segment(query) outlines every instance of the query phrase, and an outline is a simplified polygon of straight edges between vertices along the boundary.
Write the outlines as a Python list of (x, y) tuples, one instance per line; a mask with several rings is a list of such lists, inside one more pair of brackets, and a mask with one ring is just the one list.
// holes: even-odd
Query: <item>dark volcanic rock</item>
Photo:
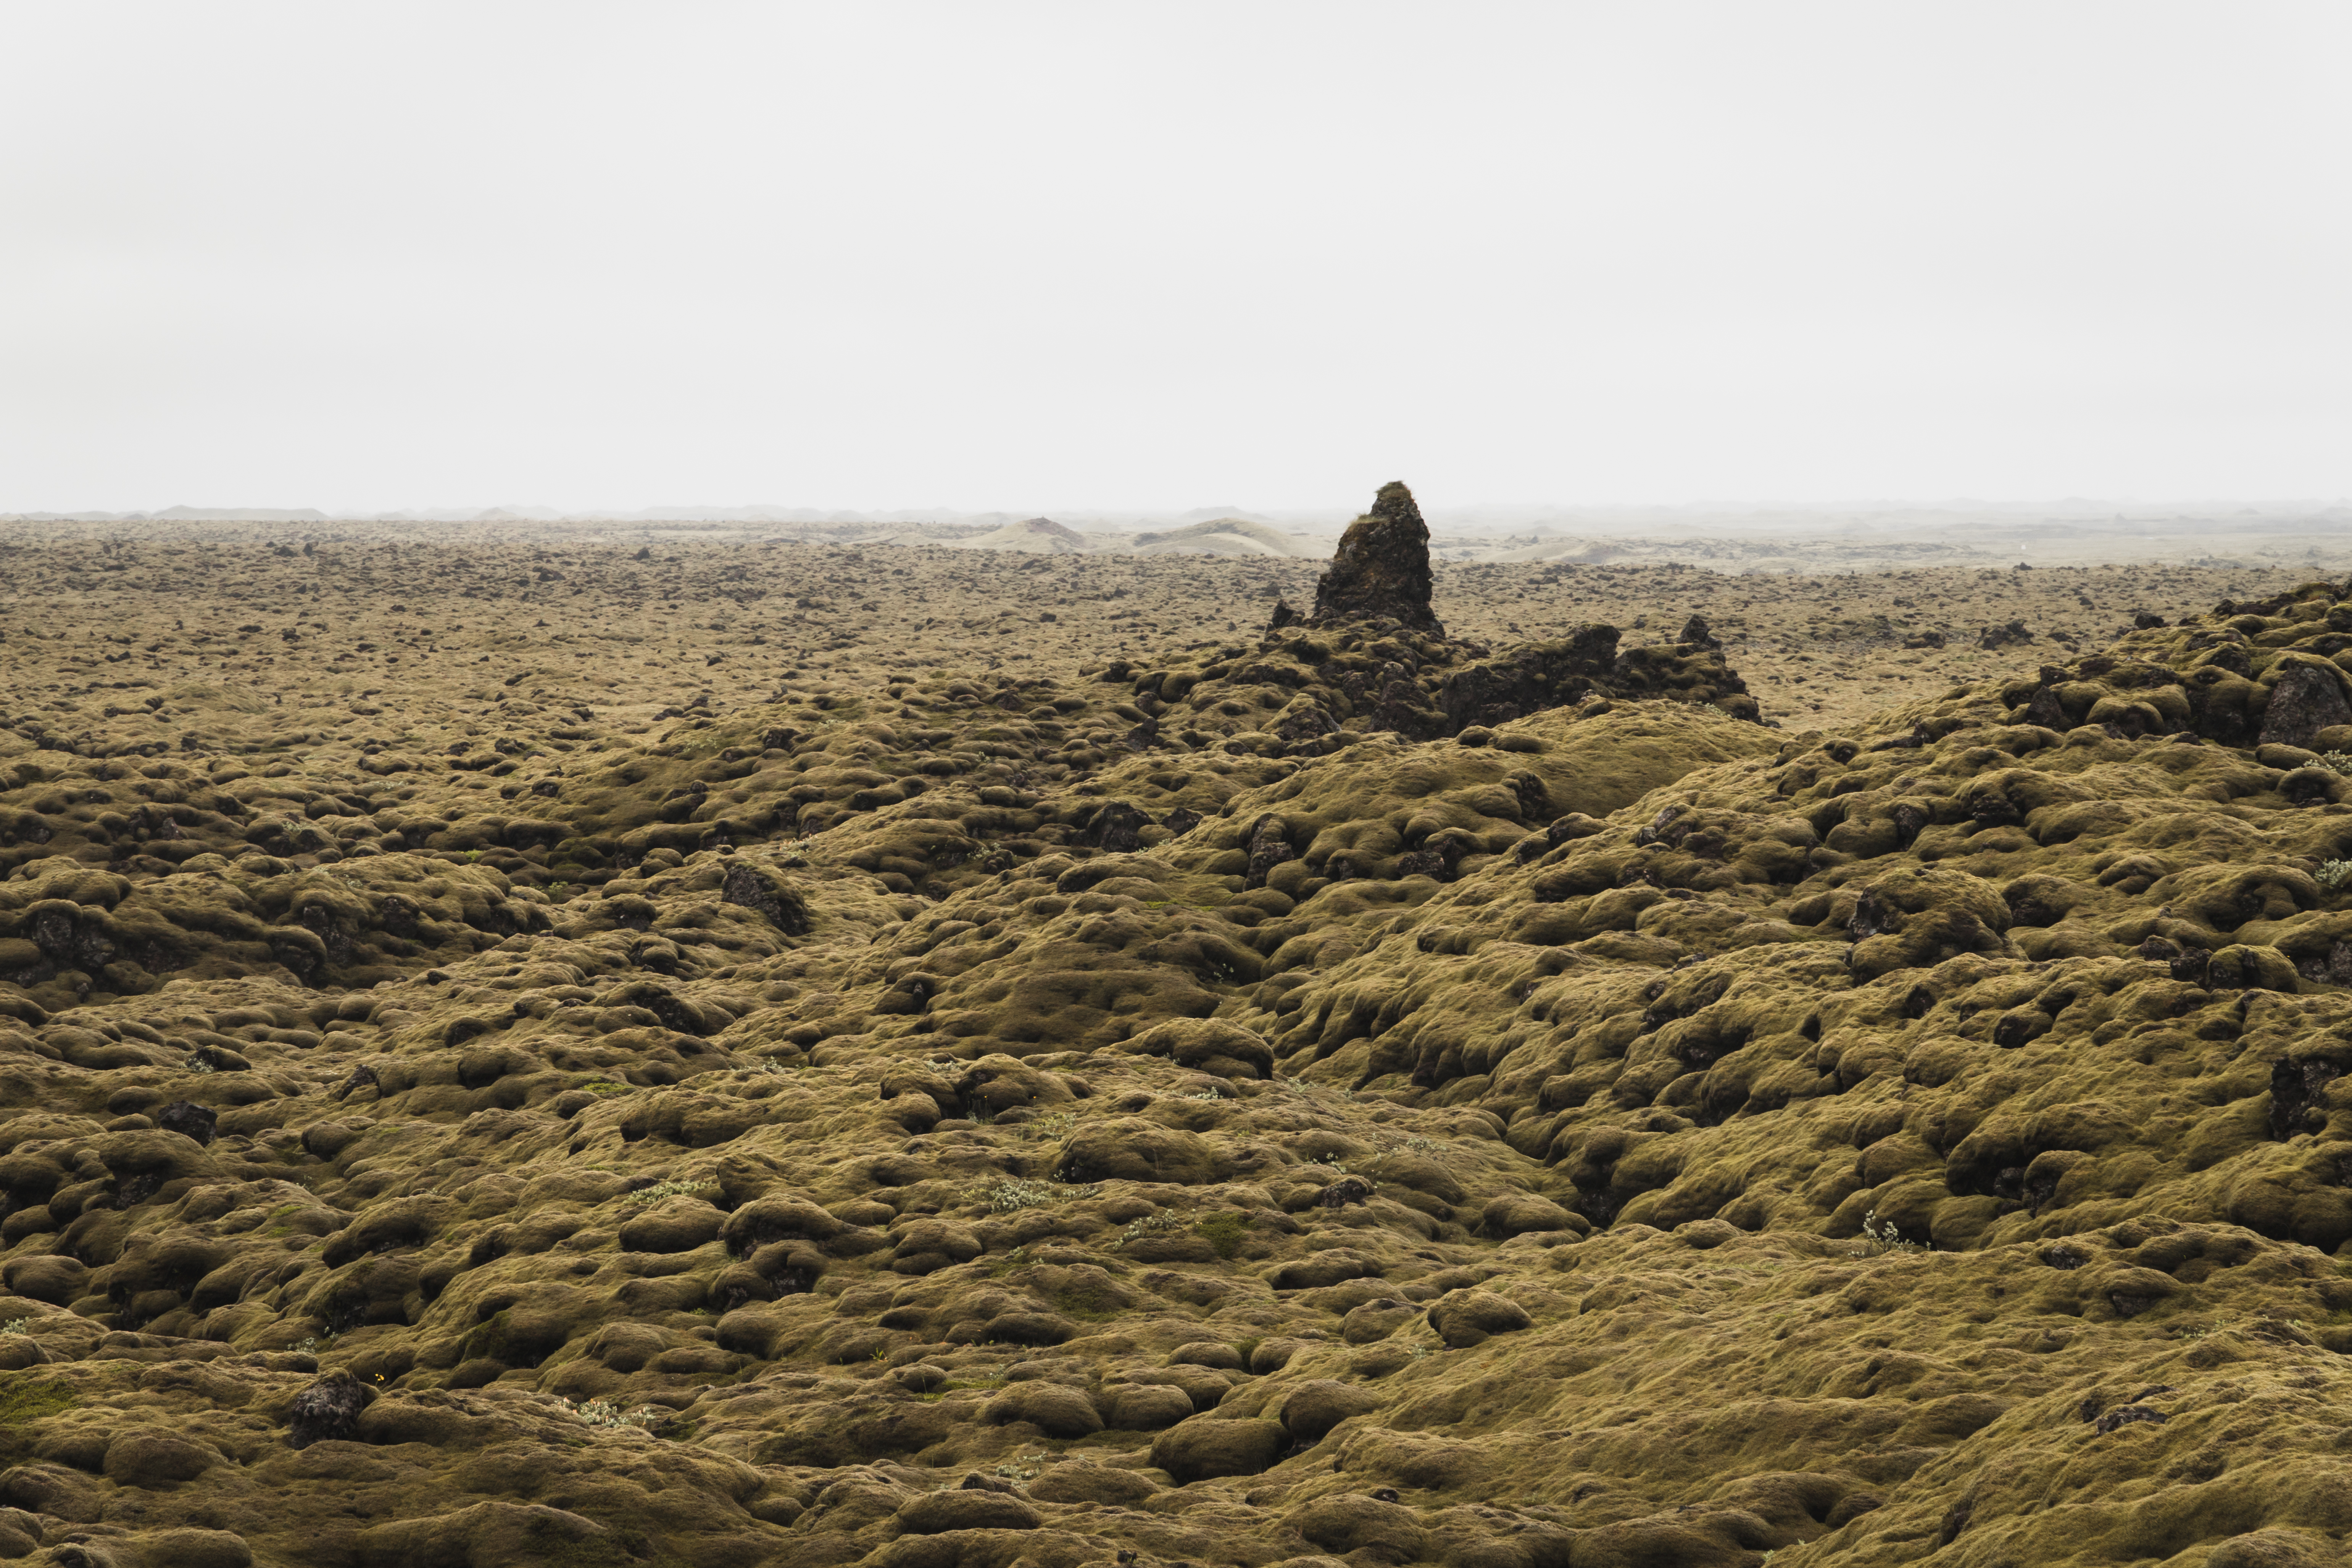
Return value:
[(155, 1114), (156, 1124), (161, 1129), (184, 1134), (201, 1145), (209, 1145), (214, 1140), (217, 1114), (214, 1110), (180, 1100), (169, 1105)]
[(1757, 719), (1759, 707), (1701, 622), (1696, 628), (1701, 635), (1667, 647), (1642, 647), (1619, 652), (1619, 629), (1600, 623), (1580, 626), (1566, 639), (1526, 645), (1447, 673), (1438, 700), (1451, 731), (1473, 725), (1496, 725), (1541, 710), (1574, 703), (1589, 696), (1669, 697), (1712, 703), (1741, 718)]
[(804, 936), (810, 929), (810, 917), (805, 904), (797, 893), (760, 872), (747, 862), (738, 861), (729, 867), (720, 891), (721, 901), (753, 910), (787, 936)]
[(1524, 646), (1496, 658), (1481, 661), (1446, 675), (1439, 700), (1451, 727), (1501, 723), (1543, 709), (1572, 703), (1593, 692), (1617, 665), (1619, 633), (1616, 627), (1598, 624), (1580, 626), (1567, 639)]
[(1409, 489), (1400, 481), (1382, 486), (1370, 512), (1353, 521), (1343, 535), (1332, 564), (1318, 582), (1312, 624), (1322, 626), (1352, 618), (1389, 617), (1412, 628), (1443, 633), (1431, 607), (1433, 580), (1428, 551), (1429, 533)]
[(320, 1441), (352, 1439), (360, 1415), (374, 1398), (373, 1392), (357, 1382), (348, 1372), (338, 1372), (326, 1375), (297, 1395), (291, 1405), (288, 1436), (292, 1447), (301, 1448)]
[(1269, 814), (1261, 817), (1250, 835), (1246, 846), (1249, 857), (1246, 877), (1247, 885), (1252, 888), (1264, 887), (1267, 873), (1276, 866), (1296, 858), (1296, 851), (1288, 842), (1281, 818)]
[(2297, 664), (2280, 676), (2273, 687), (2264, 712), (2258, 742), (2309, 747), (2320, 730), (2352, 722), (2352, 705), (2347, 705), (2339, 678), (2312, 664)]
[(1128, 853), (1139, 848), (1140, 830), (1150, 825), (1150, 818), (1131, 805), (1115, 802), (1104, 805), (1088, 819), (1082, 832), (1083, 842), (1112, 853)]

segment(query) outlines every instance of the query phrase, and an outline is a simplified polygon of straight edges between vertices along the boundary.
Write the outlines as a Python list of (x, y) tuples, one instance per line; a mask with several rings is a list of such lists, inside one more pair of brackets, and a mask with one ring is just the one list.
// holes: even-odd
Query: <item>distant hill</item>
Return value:
[(1085, 538), (1077, 532), (1049, 519), (1040, 517), (1006, 524), (979, 535), (942, 542), (957, 548), (998, 550), (1055, 554), (1084, 553), (1089, 549)]
[(1298, 536), (1286, 533), (1262, 523), (1232, 516), (1171, 530), (1136, 534), (1126, 552), (1148, 554), (1261, 555), (1291, 558), (1318, 558), (1328, 552)]
[(1213, 521), (1225, 521), (1239, 520), (1272, 525), (1276, 520), (1268, 515), (1253, 512), (1242, 508), (1226, 505), (1195, 508), (1179, 514), (1176, 520), (1180, 525)]
[(286, 509), (235, 508), (218, 509), (176, 506), (151, 514), (154, 521), (288, 522), (322, 522), (328, 521), (327, 513), (312, 509)]

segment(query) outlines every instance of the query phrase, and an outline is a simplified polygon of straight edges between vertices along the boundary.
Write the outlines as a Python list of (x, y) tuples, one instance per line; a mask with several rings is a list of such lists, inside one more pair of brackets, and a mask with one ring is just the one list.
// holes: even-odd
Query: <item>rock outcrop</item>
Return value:
[(1331, 565), (1318, 581), (1311, 623), (1318, 627), (1331, 627), (1346, 621), (1388, 619), (1410, 629), (1444, 636), (1444, 630), (1432, 607), (1433, 574), (1429, 559), (1429, 531), (1409, 489), (1402, 481), (1382, 485), (1370, 511), (1355, 520), (1343, 534)]

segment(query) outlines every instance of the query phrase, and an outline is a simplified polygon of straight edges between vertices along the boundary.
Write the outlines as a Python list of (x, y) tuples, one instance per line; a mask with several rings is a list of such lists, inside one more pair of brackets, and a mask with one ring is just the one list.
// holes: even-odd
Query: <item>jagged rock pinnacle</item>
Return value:
[(1351, 618), (1389, 617), (1413, 628), (1444, 634), (1431, 606), (1432, 580), (1428, 531), (1409, 488), (1400, 481), (1382, 486), (1370, 511), (1353, 521), (1343, 534), (1332, 564), (1318, 582), (1313, 620), (1318, 626)]

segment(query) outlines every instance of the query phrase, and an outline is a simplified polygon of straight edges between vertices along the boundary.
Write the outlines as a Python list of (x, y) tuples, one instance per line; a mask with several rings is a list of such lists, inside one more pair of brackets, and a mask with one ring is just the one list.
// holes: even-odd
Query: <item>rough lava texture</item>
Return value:
[[(1463, 579), (1457, 632), (1556, 601), (1535, 634), (1496, 653), (1384, 612), (1218, 637), (1302, 579), (1286, 561), (1061, 559), (562, 540), (474, 549), (207, 532), (93, 542), (66, 531), (9, 540), (0, 782), (0, 1558), (131, 1568), (560, 1564), (929, 1568), (2012, 1564), (2313, 1565), (2343, 1562), (2352, 1524), (2352, 594), (2326, 582), (2261, 594), (1992, 669), (1957, 620), (1927, 690), (1825, 731), (1759, 707), (1727, 658), (1748, 648), (1794, 682), (1811, 615), (1925, 594), (1913, 574), (1826, 590), (1650, 569), (1600, 580)], [(2037, 588), (1959, 574), (1953, 615), (2053, 623)], [(2145, 609), (2150, 579), (2095, 572), (2059, 580), (2111, 623)], [(1650, 604), (1670, 643), (1592, 619), (1580, 593)]]
[(1444, 629), (1432, 609), (1433, 577), (1429, 552), (1430, 533), (1409, 489), (1400, 481), (1382, 485), (1370, 511), (1352, 521), (1341, 537), (1332, 563), (1318, 582), (1313, 619), (1318, 626), (1348, 621), (1389, 619), (1412, 630), (1443, 636)]

